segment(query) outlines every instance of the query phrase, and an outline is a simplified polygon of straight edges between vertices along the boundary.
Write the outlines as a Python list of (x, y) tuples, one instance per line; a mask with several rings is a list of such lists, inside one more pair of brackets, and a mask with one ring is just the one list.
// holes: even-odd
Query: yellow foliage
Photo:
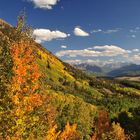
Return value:
[(125, 135), (123, 127), (122, 129), (119, 123), (115, 124), (115, 123), (112, 124), (113, 130), (117, 139), (118, 140), (126, 140), (126, 136)]
[(79, 140), (79, 136), (77, 130), (76, 131), (77, 125), (76, 124), (70, 125), (68, 121), (63, 131), (61, 132), (62, 131), (57, 132), (56, 129), (57, 129), (57, 125), (56, 125), (50, 129), (47, 133), (47, 135), (45, 139), (46, 140)]
[(16, 95), (12, 97), (12, 100), (15, 105), (18, 105), (19, 103), (19, 99), (17, 95)]
[(74, 124), (71, 126), (68, 121), (67, 123), (64, 130), (60, 135), (60, 139), (63, 140), (72, 140), (76, 139), (77, 135), (76, 137), (77, 133), (76, 131), (78, 130), (76, 130), (77, 126), (78, 125)]
[(58, 132), (56, 132), (57, 126), (56, 124), (54, 127), (50, 129), (47, 133), (47, 135), (45, 139), (46, 140), (57, 140), (58, 137), (60, 133), (60, 131)]

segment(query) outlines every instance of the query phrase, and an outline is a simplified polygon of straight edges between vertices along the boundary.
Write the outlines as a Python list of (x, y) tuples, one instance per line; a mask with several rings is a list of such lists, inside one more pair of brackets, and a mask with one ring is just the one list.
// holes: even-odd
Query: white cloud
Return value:
[(97, 29), (90, 32), (92, 33), (100, 33), (109, 34), (118, 32), (122, 29), (118, 28), (115, 28), (117, 29), (111, 29), (107, 30)]
[(104, 32), (104, 33), (109, 34), (118, 32), (120, 29), (118, 28), (116, 29), (112, 29), (105, 31)]
[(102, 32), (102, 29), (98, 29), (91, 31), (91, 33), (95, 33)]
[(135, 27), (137, 28), (131, 29), (130, 28), (129, 32), (134, 33), (140, 32), (140, 27)]
[(72, 64), (77, 63), (77, 64), (84, 63), (97, 64), (101, 65), (106, 64), (113, 63), (118, 65), (120, 63), (133, 63), (140, 64), (140, 50), (138, 49), (134, 49), (130, 50), (124, 49), (118, 46), (112, 45), (107, 45), (103, 46), (94, 46), (86, 49), (80, 50), (65, 50), (57, 52), (56, 54), (58, 57), (62, 57), (64, 56), (71, 60), (67, 60), (65, 61)]
[(95, 65), (100, 67), (107, 66), (105, 65), (111, 66), (109, 67), (114, 69), (115, 68), (119, 68), (124, 64), (129, 64), (129, 62), (121, 61), (121, 62), (117, 60), (113, 59), (107, 59), (106, 61), (98, 59), (87, 59), (83, 60), (77, 59), (73, 59), (69, 60), (65, 60), (65, 62), (71, 64), (72, 65), (85, 64), (85, 63), (90, 65), (93, 66), (91, 65), (95, 66)]
[(85, 31), (78, 27), (75, 27), (74, 32), (75, 35), (78, 36), (84, 36), (82, 37), (86, 36), (89, 36), (89, 33), (85, 32)]
[(100, 65), (100, 66), (104, 64), (102, 63), (108, 63), (108, 61), (105, 62), (98, 59), (92, 60), (94, 59), (87, 59), (83, 60), (77, 59), (73, 59), (69, 60), (65, 60), (65, 62), (66, 62), (73, 65), (78, 64), (83, 64), (84, 63), (96, 65)]
[(140, 50), (138, 49), (134, 49), (131, 51), (135, 52), (139, 52)]
[(133, 63), (140, 64), (140, 54), (136, 54), (130, 57), (130, 61)]
[(133, 58), (134, 60), (139, 61), (140, 61), (140, 54), (136, 54), (138, 55), (134, 55)]
[(61, 48), (66, 49), (67, 47), (68, 46), (62, 45)]
[(132, 29), (129, 31), (132, 33), (136, 33), (136, 31)]
[(103, 55), (108, 56), (114, 56), (122, 54), (127, 53), (127, 50), (126, 50), (114, 45), (107, 45), (103, 46), (96, 46), (92, 48), (94, 49), (101, 50), (103, 53)]
[(84, 61), (83, 60), (77, 59), (74, 59), (70, 60), (65, 60), (66, 63), (73, 64), (80, 64)]
[(56, 5), (59, 0), (28, 0), (34, 3), (35, 7), (45, 9), (52, 9), (53, 6)]
[(132, 38), (136, 38), (136, 35), (131, 35)]
[(89, 48), (81, 50), (66, 50), (57, 52), (56, 55), (59, 57), (67, 56), (68, 57), (75, 57), (79, 56), (84, 57), (105, 57), (103, 56), (107, 57), (111, 57), (115, 56), (128, 54), (128, 50), (123, 49), (117, 46), (112, 45), (108, 46), (110, 45), (106, 45), (104, 46), (96, 46)]
[(83, 50), (70, 50), (60, 51), (55, 54), (59, 57), (66, 56), (71, 57), (84, 56), (82, 57), (87, 56), (94, 56), (94, 57), (99, 55), (97, 54), (101, 52), (98, 52), (85, 49)]
[(140, 30), (140, 27), (137, 27), (134, 29), (139, 30)]
[(69, 36), (71, 35), (69, 34), (67, 34), (63, 32), (56, 30), (57, 31), (52, 31), (48, 29), (35, 29), (33, 32), (33, 37), (35, 37), (36, 42), (40, 43), (46, 41), (50, 41), (54, 39), (63, 39), (68, 37)]

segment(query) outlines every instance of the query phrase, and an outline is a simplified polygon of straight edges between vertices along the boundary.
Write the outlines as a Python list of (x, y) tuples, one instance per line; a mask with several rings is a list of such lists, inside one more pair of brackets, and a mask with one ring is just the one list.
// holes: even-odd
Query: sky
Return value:
[(94, 63), (98, 64), (115, 63), (125, 63), (123, 62), (140, 64), (140, 7), (140, 0), (1, 0), (0, 7), (0, 17), (15, 26), (17, 17), (21, 10), (25, 9), (27, 16), (27, 23), (32, 26), (34, 30), (33, 35), (38, 43), (42, 44), (46, 48), (61, 59), (67, 62), (72, 63)]

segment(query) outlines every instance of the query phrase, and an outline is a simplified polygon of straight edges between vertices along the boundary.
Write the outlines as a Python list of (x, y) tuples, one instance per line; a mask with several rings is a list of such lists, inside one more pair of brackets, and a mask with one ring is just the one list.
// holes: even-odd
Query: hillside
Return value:
[[(0, 139), (22, 139), (55, 140), (59, 139), (62, 140), (90, 140), (92, 136), (96, 136), (101, 137), (104, 132), (106, 138), (113, 137), (109, 139), (116, 139), (117, 135), (116, 131), (116, 127), (120, 128), (121, 134), (135, 134), (132, 139), (138, 140), (140, 136), (139, 132), (140, 128), (134, 125), (140, 121), (139, 113), (140, 107), (140, 89), (128, 86), (127, 86), (117, 81), (109, 80), (102, 78), (91, 77), (85, 73), (63, 62), (42, 46), (34, 41), (29, 35), (26, 28), (25, 29), (21, 18), (19, 18), (17, 26), (13, 27), (9, 24), (2, 20), (0, 20), (0, 26), (3, 25), (0, 29), (0, 98), (1, 96), (0, 105)], [(104, 125), (101, 128), (98, 124)], [(105, 131), (107, 127), (109, 131)], [(116, 123), (120, 123), (120, 126)]]

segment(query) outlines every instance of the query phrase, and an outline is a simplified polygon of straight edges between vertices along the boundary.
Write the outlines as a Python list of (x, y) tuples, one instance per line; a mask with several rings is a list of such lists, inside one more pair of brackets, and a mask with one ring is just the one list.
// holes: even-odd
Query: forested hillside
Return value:
[(24, 16), (19, 16), (18, 19), (17, 26), (14, 27), (2, 20), (0, 20), (0, 139), (5, 140), (61, 140), (124, 140), (129, 139), (140, 140), (140, 128), (138, 124), (140, 123), (140, 90), (137, 88), (125, 85), (117, 81), (108, 80), (101, 78), (91, 77), (85, 73), (61, 61), (50, 52), (40, 45), (36, 43), (32, 37), (32, 31), (29, 27), (25, 25)]

